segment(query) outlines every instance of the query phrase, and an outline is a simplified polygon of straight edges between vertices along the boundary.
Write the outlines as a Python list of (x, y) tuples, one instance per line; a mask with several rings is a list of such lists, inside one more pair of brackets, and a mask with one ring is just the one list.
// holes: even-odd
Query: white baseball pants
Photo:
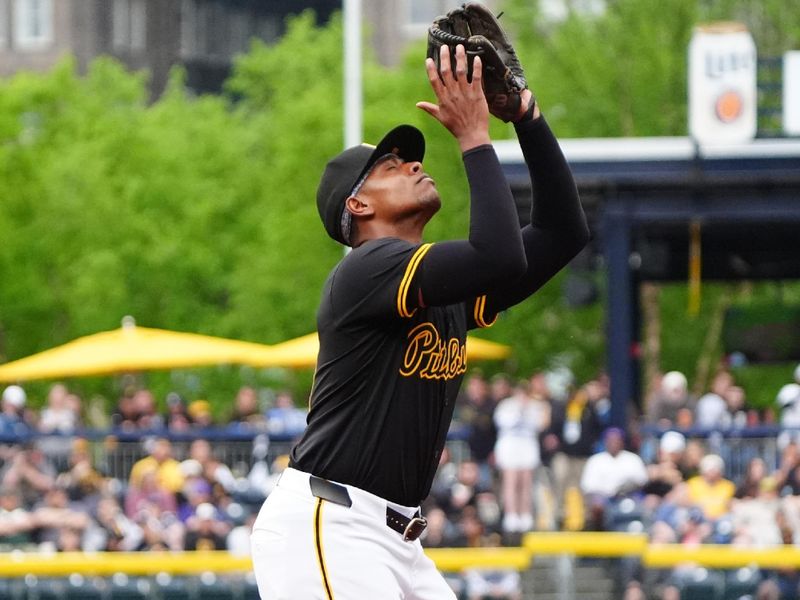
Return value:
[(290, 468), (284, 471), (277, 485), (260, 510), (251, 535), (252, 558), (261, 600), (455, 600), (455, 595), (433, 563), (424, 553), (420, 541), (405, 542), (402, 535), (387, 526), (386, 519), (387, 506), (411, 518), (418, 508), (397, 505), (353, 486), (345, 486), (353, 504), (349, 507), (316, 497), (310, 491), (309, 474)]

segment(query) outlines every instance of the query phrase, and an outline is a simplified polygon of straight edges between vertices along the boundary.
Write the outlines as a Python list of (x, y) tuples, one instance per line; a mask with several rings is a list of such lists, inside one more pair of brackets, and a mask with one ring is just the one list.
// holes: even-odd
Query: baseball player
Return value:
[(500, 311), (525, 299), (556, 273), (587, 243), (589, 233), (570, 171), (529, 90), (514, 125), (535, 186), (532, 224), (521, 229), (512, 195), (488, 136), (489, 110), (481, 86), (481, 58), (474, 58), (472, 81), (468, 81), (466, 54), (459, 44), (453, 73), (447, 46), (441, 48), (441, 75), (430, 58), (425, 67), (439, 104), (421, 102), (417, 105), (444, 125), (460, 145), (471, 192), (469, 239), (423, 244), (423, 228), (441, 206), (434, 180), (423, 170), (424, 140), (421, 132), (407, 124), (394, 128), (375, 146), (360, 145), (346, 150), (329, 162), (319, 184), (317, 202), (323, 223), (330, 237), (353, 249), (331, 272), (324, 287), (317, 317), (320, 347), (306, 431), (291, 452), (291, 462), (261, 509), (251, 537), (254, 567), (262, 599), (452, 599), (456, 598), (418, 541), (427, 524), (418, 506), (429, 492), (446, 438), (462, 376), (467, 368), (465, 341), (468, 329), (491, 326)]

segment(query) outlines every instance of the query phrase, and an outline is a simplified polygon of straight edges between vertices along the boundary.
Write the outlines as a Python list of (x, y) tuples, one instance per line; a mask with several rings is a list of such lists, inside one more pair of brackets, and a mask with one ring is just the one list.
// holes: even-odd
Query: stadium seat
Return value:
[(102, 600), (106, 584), (105, 580), (101, 579), (88, 579), (79, 573), (75, 573), (69, 576), (65, 590), (65, 600)]
[(733, 571), (727, 572), (725, 576), (725, 587), (723, 600), (738, 600), (743, 597), (749, 596), (754, 597), (759, 584), (762, 579), (760, 572), (757, 568), (744, 567)]
[(234, 586), (230, 581), (222, 580), (212, 573), (207, 572), (200, 575), (195, 592), (194, 598), (197, 600), (234, 600)]
[(240, 589), (240, 600), (260, 600), (260, 596), (254, 574), (251, 572), (245, 574)]
[(152, 588), (162, 600), (191, 600), (192, 594), (191, 595), (192, 585), (188, 579), (181, 577), (174, 577), (166, 573), (158, 573), (152, 580)]
[(123, 573), (115, 573), (111, 578), (108, 589), (109, 593), (109, 600), (149, 600), (151, 597), (151, 584), (149, 580), (145, 578), (130, 577)]
[(724, 579), (724, 575), (718, 572), (709, 571), (704, 568), (697, 568), (678, 585), (681, 591), (681, 600), (722, 600), (725, 584)]
[(38, 578), (34, 576), (29, 576), (25, 578), (25, 588), (27, 600), (64, 600), (67, 583), (65, 579), (61, 578)]
[(0, 600), (17, 600), (21, 595), (21, 591), (20, 580), (16, 579), (0, 579)]

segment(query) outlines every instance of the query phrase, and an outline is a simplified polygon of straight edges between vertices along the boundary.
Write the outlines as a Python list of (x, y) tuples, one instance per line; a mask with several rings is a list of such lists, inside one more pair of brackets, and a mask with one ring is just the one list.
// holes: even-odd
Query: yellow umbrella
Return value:
[[(314, 332), (270, 347), (264, 351), (252, 356), (254, 361), (248, 361), (249, 365), (261, 367), (276, 366), (296, 368), (315, 368), (319, 346), (318, 334)], [(511, 348), (505, 345), (468, 336), (466, 345), (468, 359), (476, 360), (487, 359), (503, 359), (510, 355)]]
[(66, 377), (104, 375), (135, 371), (201, 366), (217, 364), (246, 364), (256, 356), (263, 358), (269, 354), (270, 346), (196, 334), (170, 331), (136, 326), (132, 318), (125, 318), (121, 328), (82, 337), (61, 346), (21, 359), (0, 366), (0, 382), (9, 382)]

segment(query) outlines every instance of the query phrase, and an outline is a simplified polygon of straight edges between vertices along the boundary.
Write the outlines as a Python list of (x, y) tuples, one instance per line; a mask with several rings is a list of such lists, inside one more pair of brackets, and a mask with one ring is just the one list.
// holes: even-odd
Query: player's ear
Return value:
[(346, 201), (346, 209), (355, 216), (365, 216), (372, 215), (374, 212), (373, 208), (366, 201), (354, 196), (350, 196)]

